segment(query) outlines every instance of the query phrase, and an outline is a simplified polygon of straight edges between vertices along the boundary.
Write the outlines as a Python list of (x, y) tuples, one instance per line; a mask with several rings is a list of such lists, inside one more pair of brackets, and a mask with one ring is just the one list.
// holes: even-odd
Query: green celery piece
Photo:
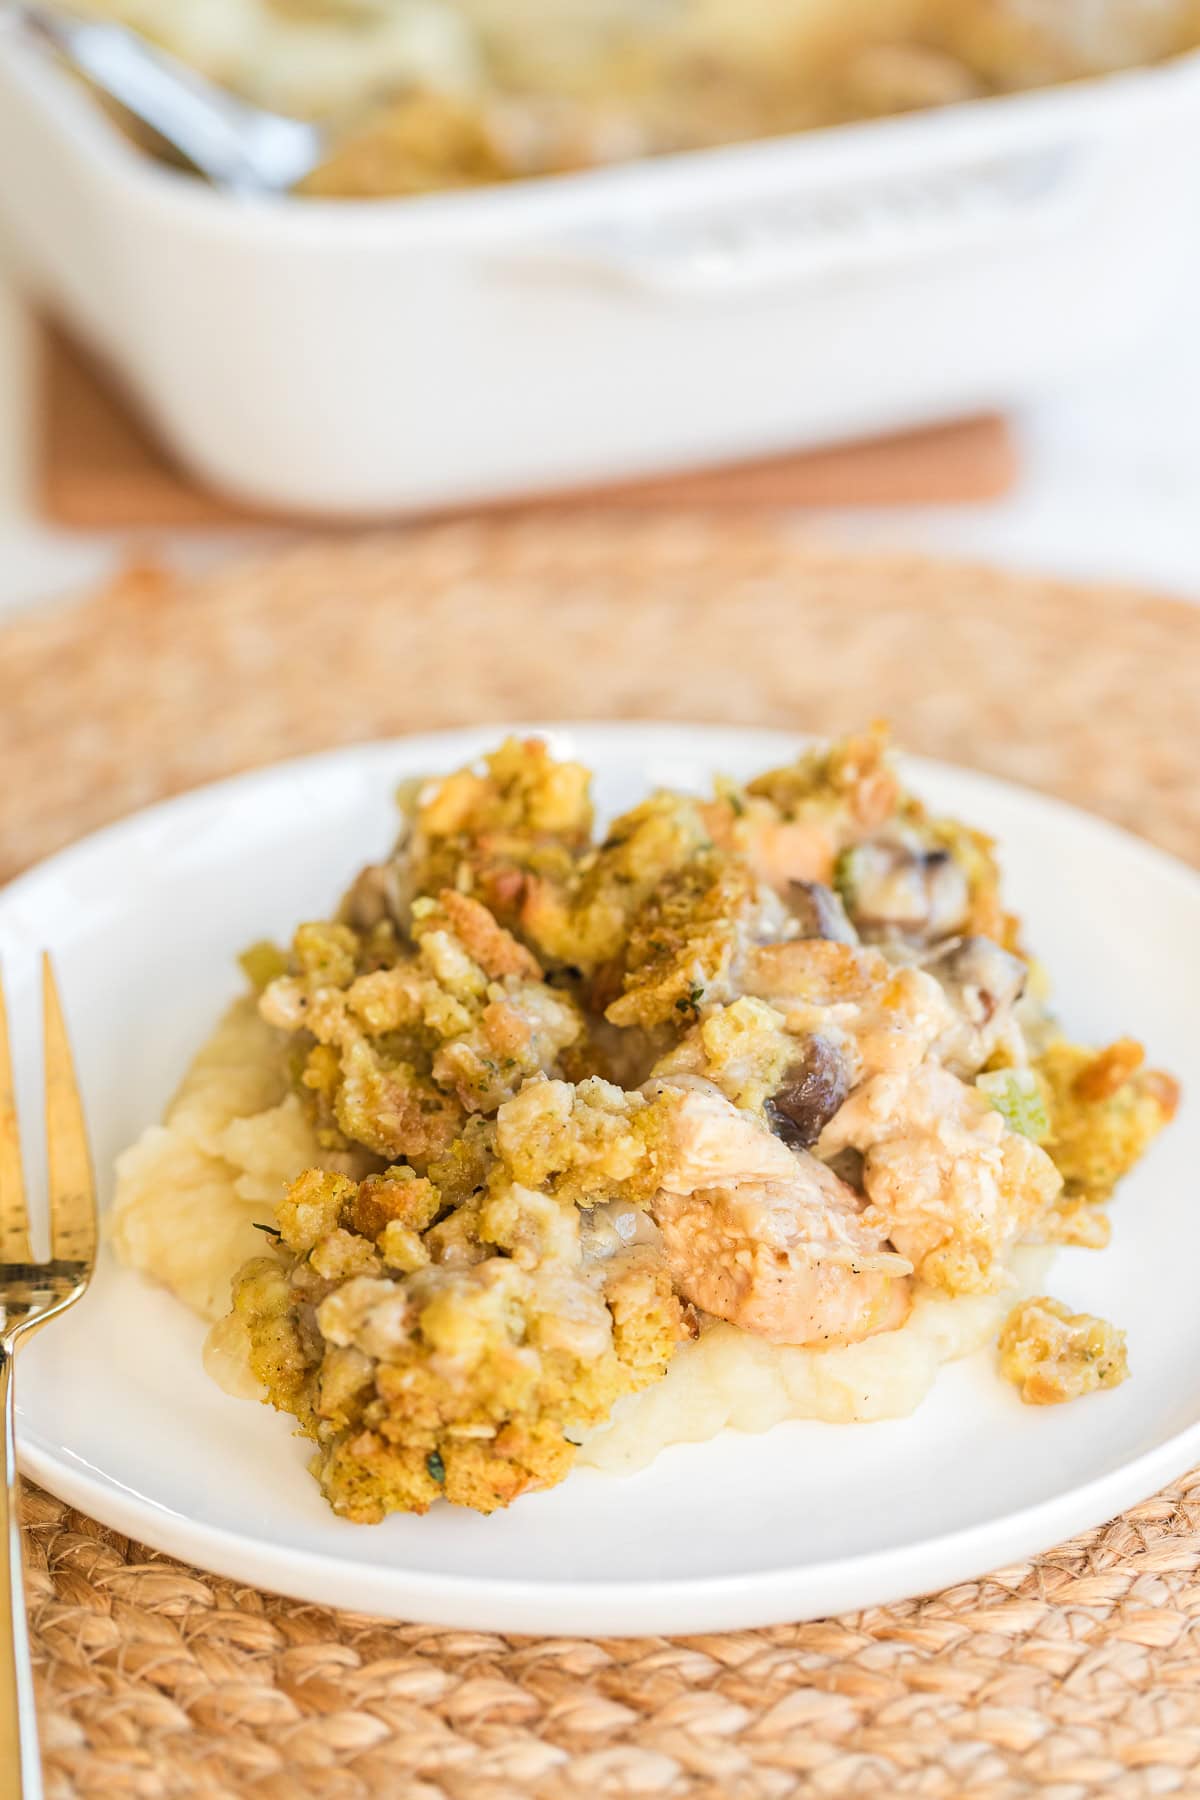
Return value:
[(849, 915), (854, 912), (864, 869), (865, 856), (863, 846), (851, 846), (841, 851), (836, 860), (833, 873), (833, 885)]
[(976, 1087), (1012, 1129), (1038, 1143), (1043, 1143), (1050, 1133), (1050, 1121), (1044, 1097), (1036, 1075), (1032, 1070), (1009, 1068), (982, 1074), (976, 1078)]

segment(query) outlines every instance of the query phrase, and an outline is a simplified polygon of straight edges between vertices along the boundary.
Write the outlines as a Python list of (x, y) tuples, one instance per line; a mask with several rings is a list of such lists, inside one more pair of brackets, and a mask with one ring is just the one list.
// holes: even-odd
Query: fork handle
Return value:
[(0, 1484), (0, 1529), (4, 1538), (0, 1564), (0, 1746), (16, 1781), (4, 1790), (27, 1800), (42, 1800), (43, 1790), (24, 1592), (15, 1424), (12, 1344), (0, 1343), (0, 1406), (3, 1412), (3, 1480)]

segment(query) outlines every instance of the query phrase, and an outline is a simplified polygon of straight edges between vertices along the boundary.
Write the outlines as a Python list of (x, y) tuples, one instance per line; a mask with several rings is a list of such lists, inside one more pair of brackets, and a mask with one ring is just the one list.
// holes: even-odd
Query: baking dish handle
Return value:
[(665, 207), (631, 220), (605, 221), (542, 243), (532, 254), (578, 274), (599, 275), (666, 296), (705, 296), (784, 286), (942, 254), (1000, 247), (1013, 236), (1054, 233), (1078, 210), (1095, 184), (1095, 146), (1072, 141), (977, 156), (969, 160), (797, 190), (791, 189), (670, 210)]

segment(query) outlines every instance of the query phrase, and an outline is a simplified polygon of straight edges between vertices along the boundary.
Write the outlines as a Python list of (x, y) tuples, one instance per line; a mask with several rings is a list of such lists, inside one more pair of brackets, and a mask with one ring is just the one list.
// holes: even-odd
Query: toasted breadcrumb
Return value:
[(334, 1510), (359, 1522), (374, 1522), (394, 1510), (424, 1511), (439, 1496), (486, 1513), (564, 1477), (576, 1453), (572, 1433), (607, 1417), (616, 1399), (660, 1378), (684, 1329), (682, 1310), (660, 1261), (632, 1247), (591, 1268), (583, 1264), (577, 1211), (571, 1202), (522, 1191), (498, 1161), (486, 1205), (473, 1211), (475, 1259), (461, 1257), (454, 1240), (420, 1228), (441, 1208), (434, 1186), (402, 1168), (356, 1183), (312, 1170), (294, 1184), (278, 1210), (282, 1236), (274, 1254), (246, 1264), (234, 1282), (234, 1310), (246, 1329), (251, 1366), (272, 1405), (293, 1414), (317, 1446), (312, 1468)]
[(1000, 1367), (1004, 1375), (1020, 1389), (1023, 1401), (1035, 1405), (1058, 1404), (1103, 1388), (1119, 1386), (1129, 1376), (1124, 1333), (1105, 1320), (1086, 1314), (1073, 1314), (1064, 1303), (1044, 1296), (1023, 1302), (1011, 1311), (1002, 1329), (999, 1342)]
[(1106, 1202), (1119, 1180), (1133, 1167), (1164, 1126), (1172, 1119), (1179, 1105), (1179, 1085), (1167, 1074), (1145, 1068), (1142, 1047), (1126, 1038), (1098, 1053), (1059, 1038), (1049, 1046), (1037, 1064), (1050, 1095), (1051, 1136), (1046, 1146), (1063, 1176), (1067, 1195), (1093, 1203)]
[(341, 923), (304, 925), (296, 933), (288, 972), (268, 982), (259, 1007), (266, 1022), (295, 1034), (299, 1090), (306, 1099), (321, 1142), (332, 1150), (356, 1142), (386, 1160), (402, 1156), (420, 1166), (448, 1151), (472, 1113), (491, 1114), (531, 1076), (556, 1069), (559, 1054), (584, 1034), (584, 1020), (571, 996), (544, 983), (534, 956), (476, 900), (445, 888), (412, 902), (409, 939), (401, 939), (393, 929), (366, 934)]

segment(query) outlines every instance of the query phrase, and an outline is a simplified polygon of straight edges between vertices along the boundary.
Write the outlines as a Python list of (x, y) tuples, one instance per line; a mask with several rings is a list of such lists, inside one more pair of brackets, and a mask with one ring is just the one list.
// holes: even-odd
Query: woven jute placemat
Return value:
[[(187, 581), (143, 568), (83, 604), (16, 620), (0, 636), (0, 877), (139, 804), (228, 771), (316, 747), (440, 725), (533, 716), (690, 718), (835, 730), (883, 712), (906, 745), (1052, 789), (1200, 862), (1200, 610), (1164, 598), (892, 557), (857, 559), (812, 545), (770, 518), (608, 516), (469, 525), (305, 548), (265, 563)], [(936, 1596), (820, 1623), (689, 1639), (541, 1640), (389, 1624), (271, 1597), (179, 1565), (32, 1491), (27, 1501), (29, 1585), (50, 1796), (393, 1797), (399, 1800), (783, 1799), (790, 1795), (1075, 1800), (1200, 1793), (1200, 1473), (1053, 1552)]]

